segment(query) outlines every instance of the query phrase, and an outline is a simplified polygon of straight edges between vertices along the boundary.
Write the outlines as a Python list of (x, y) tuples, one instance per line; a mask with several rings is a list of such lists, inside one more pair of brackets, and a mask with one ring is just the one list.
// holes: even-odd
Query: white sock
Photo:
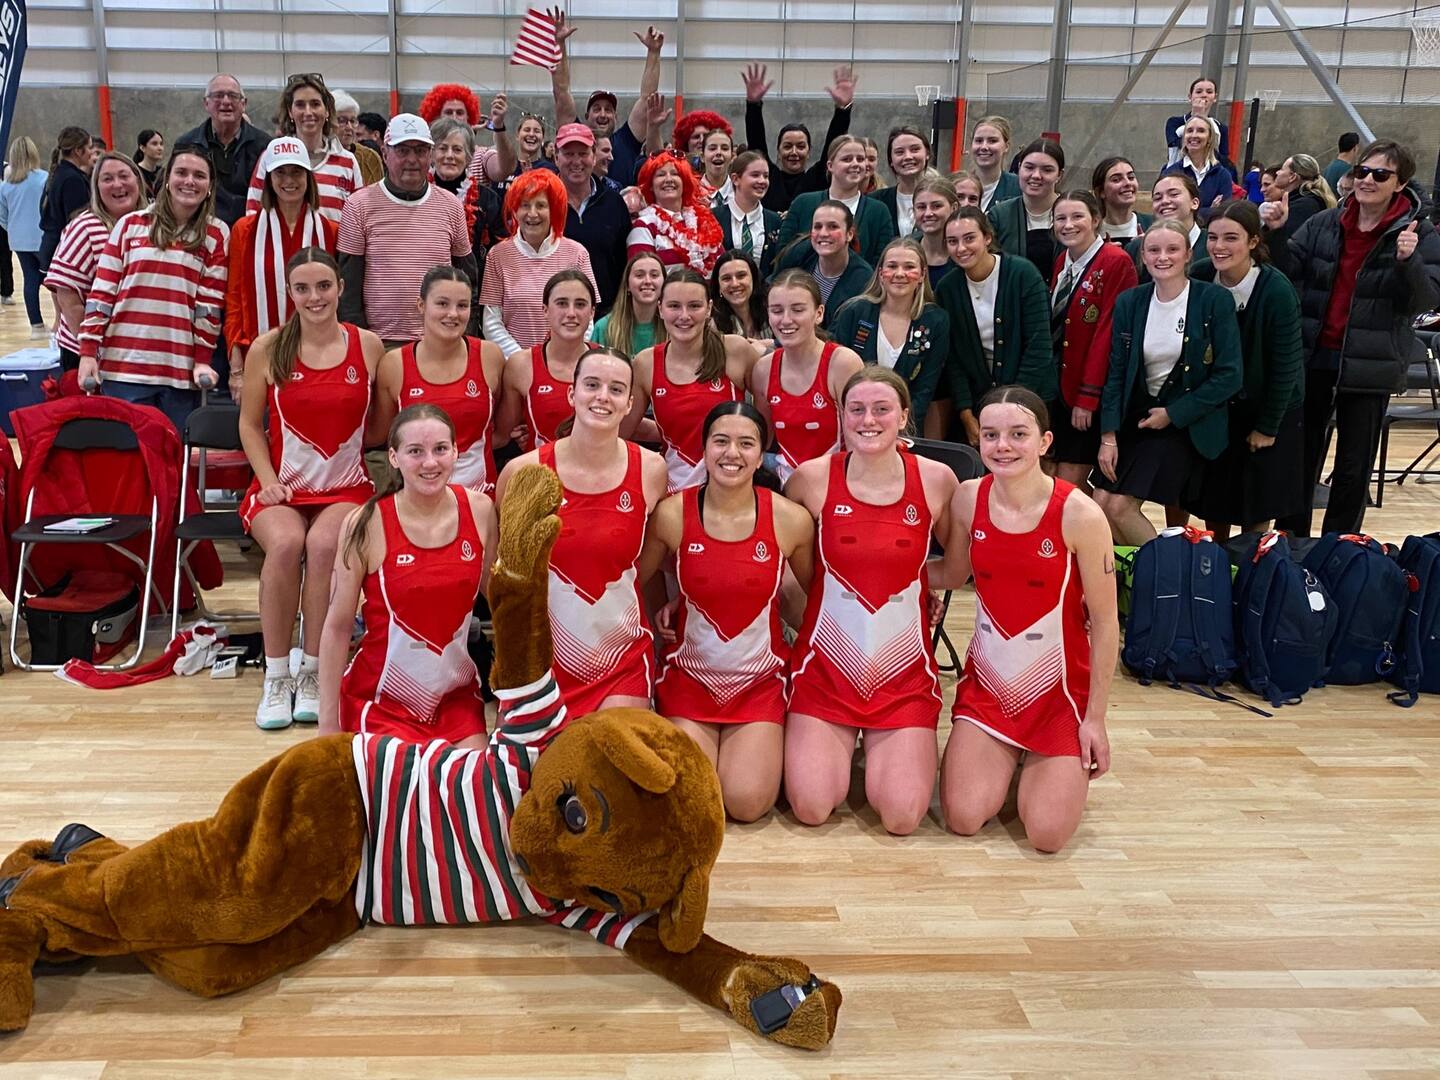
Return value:
[(277, 657), (266, 656), (265, 661), (265, 675), (266, 679), (277, 678), (290, 678), (290, 670), (288, 654)]
[(302, 653), (298, 674), (318, 674), (319, 661), (318, 656)]

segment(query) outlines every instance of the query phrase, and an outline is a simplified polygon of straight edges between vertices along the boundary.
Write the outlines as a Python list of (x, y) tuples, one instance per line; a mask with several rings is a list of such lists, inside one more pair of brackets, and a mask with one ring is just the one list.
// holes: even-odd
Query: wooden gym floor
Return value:
[[(778, 813), (753, 826), (731, 825), (713, 884), (708, 931), (743, 950), (795, 954), (841, 986), (847, 996), (834, 1044), (816, 1056), (769, 1045), (583, 935), (523, 923), (448, 930), (369, 928), (300, 969), (234, 997), (204, 1002), (157, 981), (131, 960), (102, 961), (75, 974), (41, 977), (30, 1030), (0, 1039), (3, 1080), (228, 1077), (853, 1077), (1336, 1078), (1410, 1080), (1440, 1075), (1440, 703), (1434, 697), (1407, 711), (1388, 704), (1382, 687), (1327, 688), (1270, 718), (1119, 676), (1108, 724), (1115, 758), (1067, 852), (1040, 857), (1023, 842), (1011, 809), (972, 840), (948, 836), (932, 818), (907, 840), (888, 837), (865, 807), (811, 830)], [(131, 690), (93, 693), (44, 675), (7, 672), (0, 680), (0, 852), (78, 820), (130, 844), (210, 811), (232, 782), (259, 762), (310, 735), (308, 728), (264, 734), (251, 723), (260, 679), (253, 669), (234, 681), (178, 677)], [(1440, 486), (1392, 486), (1367, 524), (1388, 541), (1440, 526)], [(235, 556), (218, 607), (253, 607), (257, 564)], [(23, 307), (0, 308), (0, 353), (26, 345)], [(949, 621), (958, 646), (968, 642), (973, 601), (959, 595)], [(1407, 434), (1391, 456), (1407, 462), (1425, 443)]]

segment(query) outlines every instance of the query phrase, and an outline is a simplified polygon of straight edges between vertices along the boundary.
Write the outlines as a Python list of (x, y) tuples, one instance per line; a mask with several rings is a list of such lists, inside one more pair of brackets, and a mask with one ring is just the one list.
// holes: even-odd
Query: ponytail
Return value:
[[(351, 556), (363, 561), (366, 536), (377, 505), (383, 499), (394, 495), (403, 488), (403, 479), (398, 471), (387, 463), (385, 475), (373, 494), (360, 507), (353, 520), (350, 531), (340, 554), (342, 565), (347, 569), (351, 566)], [(391, 424), (386, 445), (391, 450), (398, 450), (402, 428), (412, 422), (424, 420), (437, 420), (446, 426), (453, 442), (455, 438), (455, 428), (449, 415), (440, 407), (430, 404), (417, 404), (401, 409)]]
[[(724, 336), (712, 319), (707, 318), (703, 324), (700, 361), (697, 371), (697, 382), (708, 382), (724, 376), (726, 372), (726, 349)], [(700, 288), (708, 300), (710, 296), (709, 283), (701, 274), (689, 267), (673, 269), (667, 276), (660, 294), (662, 305), (665, 291), (674, 285), (694, 285)]]
[[(279, 330), (272, 345), (269, 364), (269, 372), (272, 385), (278, 388), (288, 383), (293, 373), (300, 346), (301, 329), (297, 307)], [(334, 274), (338, 283), (340, 279), (339, 269), (335, 259), (321, 248), (313, 246), (300, 249), (287, 263), (285, 271), (287, 287), (291, 275), (299, 266), (315, 263), (328, 266)]]

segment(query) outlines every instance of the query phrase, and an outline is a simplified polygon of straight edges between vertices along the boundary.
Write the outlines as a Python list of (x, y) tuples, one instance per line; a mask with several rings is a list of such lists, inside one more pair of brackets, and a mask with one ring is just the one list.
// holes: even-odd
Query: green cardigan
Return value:
[[(1227, 404), (1242, 387), (1242, 346), (1233, 297), (1220, 286), (1192, 280), (1185, 318), (1186, 324), (1181, 355), (1177, 363), (1182, 366), (1181, 393), (1164, 405), (1174, 426), (1187, 430), (1193, 445), (1203, 457), (1212, 461), (1224, 451), (1228, 441)], [(1144, 363), (1143, 348), (1149, 306), (1156, 287), (1149, 282), (1121, 293), (1114, 308), (1110, 366), (1101, 402), (1101, 432), (1110, 434), (1131, 420), (1130, 409), (1134, 396), (1143, 386)]]
[[(859, 254), (872, 266), (878, 265), (885, 246), (896, 237), (895, 225), (888, 210), (873, 197), (861, 195), (855, 218)], [(790, 241), (809, 232), (814, 211), (821, 203), (829, 198), (827, 191), (801, 193), (792, 203), (781, 225), (777, 250), (783, 250)]]
[(1022, 193), (1017, 174), (1004, 169), (999, 175), (997, 182), (990, 204), (991, 208), (1002, 202), (1019, 197)]
[(1018, 195), (1003, 201), (997, 199), (993, 201), (987, 214), (995, 233), (995, 246), (1001, 253), (1022, 257), (1026, 257), (1026, 239), (1028, 228), (1027, 215), (1022, 197)]
[(945, 276), (936, 290), (936, 301), (949, 317), (951, 336), (951, 365), (955, 409), (968, 410), (991, 386), (1013, 384), (1025, 385), (1048, 403), (1059, 395), (1059, 378), (1050, 329), (1050, 296), (1040, 272), (1024, 256), (1001, 256), (995, 316), (994, 369), (986, 364), (965, 272), (958, 268)]
[[(825, 329), (831, 327), (841, 307), (849, 300), (865, 291), (873, 275), (873, 269), (865, 260), (852, 252), (845, 271), (837, 281), (825, 306), (825, 314), (821, 324)], [(818, 257), (806, 236), (780, 252), (775, 269), (776, 274), (787, 269), (798, 268), (814, 275), (818, 262)]]
[[(1269, 265), (1262, 265), (1248, 304), (1238, 315), (1243, 363), (1243, 387), (1232, 404), (1244, 413), (1244, 420), (1263, 434), (1275, 436), (1285, 415), (1304, 401), (1304, 376), (1305, 358), (1301, 333), (1299, 300), (1287, 276)], [(1193, 280), (1215, 282), (1216, 270), (1207, 258), (1199, 263), (1192, 272)], [(1249, 432), (1232, 432), (1231, 436), (1245, 437)]]
[[(905, 343), (895, 365), (895, 371), (906, 379), (910, 389), (912, 422), (917, 430), (921, 429), (926, 411), (942, 376), (949, 366), (951, 333), (949, 318), (945, 311), (932, 303), (923, 308), (919, 317), (911, 322)], [(854, 350), (866, 364), (877, 364), (876, 336), (879, 332), (879, 303), (861, 296), (848, 301), (831, 320), (829, 334), (836, 342)]]

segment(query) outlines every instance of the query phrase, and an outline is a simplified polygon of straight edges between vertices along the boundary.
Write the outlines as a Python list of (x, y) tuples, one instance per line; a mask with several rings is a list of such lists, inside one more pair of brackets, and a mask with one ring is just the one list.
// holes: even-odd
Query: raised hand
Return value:
[(646, 115), (647, 123), (652, 130), (667, 123), (672, 114), (672, 110), (667, 106), (664, 94), (656, 92), (648, 96), (646, 100)]
[(649, 26), (644, 33), (635, 32), (635, 36), (645, 47), (648, 52), (660, 52), (665, 40), (664, 34), (660, 32), (653, 26)]
[(1279, 199), (1262, 203), (1260, 210), (1262, 220), (1266, 227), (1272, 230), (1282, 228), (1288, 220), (1289, 213), (1288, 192), (1281, 192)]
[(489, 125), (492, 130), (504, 129), (508, 111), (508, 99), (506, 93), (499, 93), (492, 101), (489, 113)]
[(759, 103), (772, 87), (774, 82), (766, 80), (767, 69), (765, 65), (753, 63), (742, 69), (741, 75), (746, 91), (746, 101), (752, 103)]
[(849, 65), (840, 65), (834, 69), (832, 85), (825, 88), (838, 108), (847, 108), (852, 104), (858, 80)]
[(563, 8), (557, 6), (548, 10), (548, 14), (555, 23), (555, 33), (556, 43), (563, 48), (567, 39), (575, 33), (578, 27), (572, 23), (568, 23)]
[(1410, 258), (1416, 250), (1418, 245), (1418, 220), (1412, 220), (1407, 227), (1398, 234), (1396, 244), (1396, 257), (1398, 261), (1404, 261)]

